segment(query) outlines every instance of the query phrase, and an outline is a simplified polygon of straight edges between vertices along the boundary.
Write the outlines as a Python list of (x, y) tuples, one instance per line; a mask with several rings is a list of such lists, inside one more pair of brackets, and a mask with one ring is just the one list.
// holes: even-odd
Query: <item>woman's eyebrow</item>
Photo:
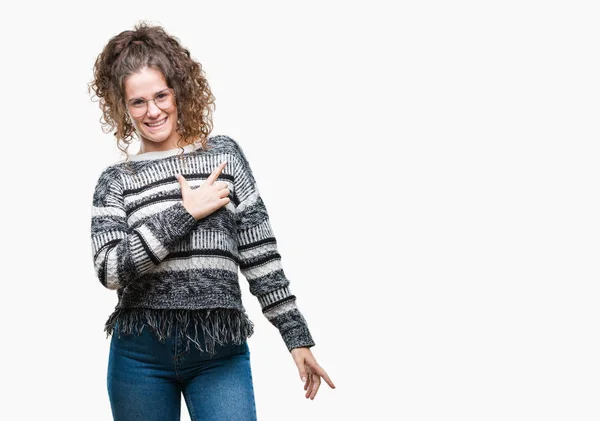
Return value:
[[(154, 96), (155, 96), (169, 89), (168, 87), (167, 87), (155, 92)], [(135, 100), (140, 99), (145, 100), (145, 98), (141, 97), (133, 97), (127, 100), (127, 102), (129, 102), (132, 100)]]

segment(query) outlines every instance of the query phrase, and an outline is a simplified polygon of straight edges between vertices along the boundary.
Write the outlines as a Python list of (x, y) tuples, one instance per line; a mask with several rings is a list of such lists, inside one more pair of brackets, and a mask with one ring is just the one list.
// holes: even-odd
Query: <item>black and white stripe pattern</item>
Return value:
[(290, 292), (288, 286), (283, 288), (279, 289), (263, 295), (259, 297), (259, 302), (263, 308), (271, 306), (284, 300), (292, 296)]
[[(91, 225), (92, 249), (96, 274), (104, 287), (118, 290), (119, 302), (115, 311), (129, 307), (198, 310), (219, 307), (243, 310), (237, 274), (239, 269), (249, 283), (251, 293), (257, 297), (265, 315), (279, 330), (288, 348), (314, 345), (307, 327), (297, 308), (283, 269), (268, 215), (248, 162), (240, 146), (228, 136), (214, 136), (209, 139), (208, 148), (187, 146), (183, 156), (176, 155), (177, 150), (136, 155), (128, 162), (120, 162), (107, 167), (99, 177), (93, 196)], [(193, 188), (202, 185), (210, 174), (223, 160), (228, 162), (218, 180), (229, 183), (231, 203), (197, 222), (182, 206), (180, 186), (174, 175), (180, 172)]]

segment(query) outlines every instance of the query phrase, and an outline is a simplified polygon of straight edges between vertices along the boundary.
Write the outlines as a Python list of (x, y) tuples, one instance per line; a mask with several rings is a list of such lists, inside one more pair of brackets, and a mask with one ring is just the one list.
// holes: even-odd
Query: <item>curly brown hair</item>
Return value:
[(114, 130), (118, 149), (127, 154), (127, 150), (132, 143), (135, 130), (127, 112), (125, 101), (125, 90), (124, 83), (127, 77), (146, 67), (154, 68), (162, 72), (169, 88), (174, 88), (179, 122), (177, 132), (181, 137), (178, 143), (178, 147), (200, 142), (205, 148), (209, 134), (213, 130), (212, 115), (215, 108), (215, 99), (210, 89), (201, 64), (191, 58), (190, 51), (181, 45), (179, 39), (169, 34), (160, 26), (152, 26), (143, 21), (135, 25), (133, 30), (126, 30), (111, 38), (97, 58), (94, 65), (94, 78), (88, 85), (88, 91), (92, 96), (92, 101), (96, 96), (103, 114), (100, 120), (104, 134)]

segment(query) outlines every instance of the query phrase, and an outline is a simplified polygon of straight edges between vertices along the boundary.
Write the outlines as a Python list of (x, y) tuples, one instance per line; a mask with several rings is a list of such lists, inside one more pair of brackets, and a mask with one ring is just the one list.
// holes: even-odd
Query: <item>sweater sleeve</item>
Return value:
[(133, 229), (128, 225), (124, 203), (123, 187), (118, 170), (112, 166), (105, 169), (99, 177), (94, 191), (91, 213), (91, 241), (95, 273), (102, 285), (109, 289), (120, 289), (127, 286), (160, 263), (169, 254), (169, 247), (192, 229), (197, 220), (183, 207), (182, 201), (146, 218), (143, 223)]
[(264, 315), (279, 331), (289, 351), (295, 348), (315, 346), (309, 330), (306, 321), (296, 305), (296, 298), (290, 291), (290, 283), (283, 270), (274, 234), (270, 224), (266, 207), (259, 193), (257, 185), (248, 161), (239, 145), (234, 142), (236, 151), (234, 165), (234, 202), (236, 206), (236, 215), (238, 247), (240, 270), (249, 283), (251, 294), (257, 297)]

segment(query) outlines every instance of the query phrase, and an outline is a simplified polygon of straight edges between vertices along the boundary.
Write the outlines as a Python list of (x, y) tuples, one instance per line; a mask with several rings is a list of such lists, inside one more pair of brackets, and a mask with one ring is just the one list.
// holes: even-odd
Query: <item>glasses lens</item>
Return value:
[(147, 104), (145, 101), (139, 100), (135, 100), (128, 103), (128, 109), (132, 117), (137, 118), (142, 116), (146, 113), (147, 109)]
[(173, 95), (171, 91), (163, 91), (156, 96), (153, 100), (145, 101), (141, 99), (137, 99), (132, 101), (128, 103), (128, 109), (132, 117), (137, 118), (141, 117), (146, 114), (148, 105), (148, 103), (152, 101), (162, 110), (167, 109), (173, 105)]
[(154, 100), (157, 106), (163, 110), (172, 106), (172, 99), (173, 95), (170, 91), (163, 91), (156, 96)]

